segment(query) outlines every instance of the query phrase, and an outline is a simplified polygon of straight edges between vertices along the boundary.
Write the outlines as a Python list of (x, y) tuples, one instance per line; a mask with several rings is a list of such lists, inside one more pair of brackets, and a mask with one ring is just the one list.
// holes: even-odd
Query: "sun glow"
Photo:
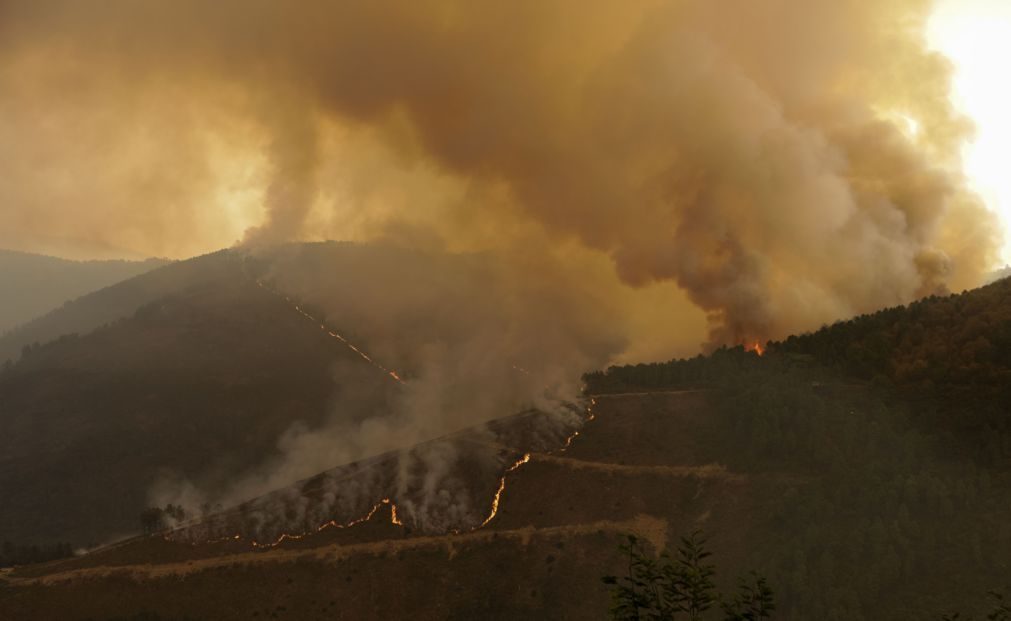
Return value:
[(953, 100), (958, 108), (975, 122), (977, 131), (975, 141), (966, 147), (964, 153), (966, 170), (974, 186), (992, 210), (1000, 216), (1006, 237), (1001, 259), (1006, 263), (1011, 262), (1011, 237), (1008, 233), (1011, 222), (1011, 116), (1011, 85), (1006, 79), (1005, 65), (1011, 56), (1011, 3), (1006, 0), (939, 0), (929, 26), (928, 34), (932, 46), (949, 57), (956, 67), (953, 92)]

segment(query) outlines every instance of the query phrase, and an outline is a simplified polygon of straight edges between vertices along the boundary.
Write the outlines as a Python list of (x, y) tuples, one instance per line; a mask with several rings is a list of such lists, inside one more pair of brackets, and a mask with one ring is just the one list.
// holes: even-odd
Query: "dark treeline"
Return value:
[(929, 429), (949, 431), (968, 443), (968, 448), (991, 462), (1011, 459), (1011, 279), (1004, 279), (979, 289), (947, 297), (932, 296), (904, 306), (887, 309), (824, 327), (816, 332), (769, 343), (765, 359), (738, 348), (721, 348), (708, 357), (617, 367), (584, 376), (590, 392), (618, 392), (641, 389), (714, 387), (729, 376), (774, 365), (791, 368), (817, 368), (827, 372), (821, 380), (837, 385), (868, 383), (881, 393), (901, 398), (915, 408), (915, 416)]
[(605, 371), (596, 371), (584, 374), (583, 379), (589, 394), (633, 392), (643, 390), (712, 388), (718, 386), (730, 375), (758, 371), (761, 361), (756, 353), (745, 352), (743, 346), (733, 348), (720, 348), (708, 356), (699, 356), (689, 359), (677, 359), (666, 362), (637, 364), (618, 367), (613, 366)]
[(0, 567), (7, 567), (45, 562), (73, 556), (73, 549), (70, 543), (59, 543), (39, 545), (33, 545), (16, 544), (5, 540), (0, 547)]
[(965, 295), (924, 300), (905, 308), (888, 310), (771, 345), (765, 357), (736, 348), (722, 349), (707, 357), (610, 369), (585, 376), (589, 393), (655, 389), (707, 387), (712, 408), (711, 437), (698, 439), (712, 460), (751, 477), (760, 508), (740, 518), (753, 543), (744, 562), (758, 569), (776, 587), (779, 618), (837, 620), (935, 618), (945, 609), (980, 616), (986, 613), (980, 595), (994, 589), (1006, 592), (1011, 582), (1011, 446), (1008, 432), (1008, 339), (1011, 316), (1011, 282), (1005, 281)]

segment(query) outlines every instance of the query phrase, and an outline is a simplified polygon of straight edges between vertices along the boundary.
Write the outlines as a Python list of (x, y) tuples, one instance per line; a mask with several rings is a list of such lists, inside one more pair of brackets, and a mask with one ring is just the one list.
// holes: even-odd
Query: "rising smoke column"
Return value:
[[(256, 140), (268, 157), (260, 179), (267, 211), (264, 222), (245, 236), (252, 243), (317, 235), (312, 216), (327, 182), (321, 175), (320, 133), (326, 124), (372, 128), (376, 140), (459, 179), (478, 197), (501, 190), (507, 200), (457, 204), (424, 222), (440, 240), (473, 236), (474, 222), (523, 218), (559, 242), (575, 241), (610, 257), (623, 282), (632, 285), (674, 280), (708, 316), (712, 344), (777, 336), (935, 291), (971, 286), (992, 263), (998, 245), (990, 215), (966, 188), (957, 153), (969, 130), (948, 103), (949, 65), (926, 49), (922, 30), (931, 4), (924, 0), (825, 0), (568, 2), (302, 2), (296, 8), (265, 0), (205, 2), (178, 0), (86, 2), (63, 0), (8, 0), (0, 5), (0, 55), (9, 85), (24, 89), (23, 59), (73, 60), (81, 70), (46, 91), (74, 97), (74, 88), (94, 82), (166, 96), (156, 109), (177, 97), (208, 109), (228, 105), (254, 120)], [(372, 217), (374, 235), (413, 212), (441, 204), (434, 193)], [(0, 183), (11, 197), (31, 195), (32, 190), (5, 176)], [(187, 179), (159, 170), (157, 187), (186, 187)], [(108, 139), (114, 144), (135, 130), (128, 123)], [(177, 204), (154, 195), (150, 203), (168, 209)], [(32, 227), (29, 218), (11, 218), (15, 226)], [(113, 111), (129, 107), (110, 99)]]

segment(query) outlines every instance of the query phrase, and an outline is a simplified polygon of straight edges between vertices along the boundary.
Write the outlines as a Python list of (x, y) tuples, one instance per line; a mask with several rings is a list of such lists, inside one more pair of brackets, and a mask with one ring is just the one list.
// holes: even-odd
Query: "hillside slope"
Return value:
[(948, 296), (932, 296), (902, 307), (887, 309), (834, 324), (813, 333), (789, 338), (770, 347), (773, 351), (789, 355), (810, 356), (822, 364), (860, 380), (873, 381), (883, 388), (894, 388), (932, 410), (931, 422), (953, 430), (995, 436), (1011, 433), (1011, 278), (1005, 278), (978, 289)]
[[(29, 619), (52, 615), (70, 620), (128, 618), (145, 609), (161, 619), (353, 619), (386, 618), (446, 619), (595, 618), (606, 608), (607, 594), (600, 586), (598, 572), (620, 569), (614, 548), (624, 532), (636, 531), (659, 546), (696, 521), (729, 514), (718, 507), (738, 510), (750, 503), (747, 482), (717, 466), (690, 468), (693, 453), (688, 441), (677, 457), (663, 444), (703, 424), (701, 395), (687, 394), (599, 407), (601, 413), (565, 451), (546, 446), (508, 476), (497, 515), (485, 527), (450, 535), (419, 532), (391, 523), (390, 506), (381, 507), (370, 520), (349, 528), (331, 528), (302, 540), (289, 540), (259, 553), (245, 540), (196, 545), (153, 538), (83, 558), (15, 573), (11, 587), (0, 590), (0, 610)], [(741, 553), (737, 536), (720, 540), (720, 552), (726, 560)], [(645, 426), (655, 432), (657, 442), (638, 446), (630, 443)], [(486, 512), (491, 507), (495, 488), (483, 488), (476, 498)], [(70, 604), (82, 596), (87, 602)]]
[(239, 273), (222, 260), (222, 256), (231, 256), (227, 250), (187, 260), (168, 264), (84, 295), (19, 326), (0, 336), (0, 360), (17, 360), (26, 346), (46, 343), (61, 336), (75, 334), (84, 335), (100, 327), (131, 315), (142, 306), (186, 288), (236, 277)]
[[(771, 345), (764, 357), (735, 347), (690, 360), (616, 368), (586, 376), (595, 414), (566, 449), (565, 442), (529, 449), (495, 433), (481, 432), (463, 446), (490, 446), (502, 459), (475, 462), (467, 450), (434, 451), (442, 464), (458, 467), (457, 488), (402, 452), (329, 471), (163, 536), (143, 538), (77, 558), (13, 571), (0, 588), (0, 618), (128, 619), (145, 612), (152, 619), (341, 618), (500, 619), (601, 617), (609, 599), (598, 577), (623, 570), (616, 546), (624, 532), (637, 532), (659, 550), (695, 527), (709, 532), (724, 586), (751, 567), (766, 575), (777, 594), (777, 619), (888, 620), (935, 618), (949, 609), (975, 614), (986, 590), (1011, 587), (1011, 440), (995, 430), (1008, 403), (1001, 400), (1001, 356), (959, 358), (979, 322), (998, 343), (1007, 323), (1007, 281), (958, 296), (930, 299)], [(441, 530), (418, 527), (413, 509), (422, 498), (438, 498), (448, 507), (469, 506), (468, 522)], [(920, 355), (930, 384), (903, 381), (896, 362)], [(430, 483), (427, 490), (391, 484), (389, 473), (407, 468)], [(978, 374), (951, 372), (968, 359), (983, 366)], [(74, 360), (75, 339), (64, 340), (59, 360)], [(973, 411), (990, 417), (983, 425), (963, 423)], [(472, 527), (482, 507), (494, 518)], [(190, 303), (200, 309), (210, 297), (197, 294)], [(487, 484), (487, 476), (502, 474), (502, 487)], [(14, 371), (32, 372), (32, 355)], [(911, 337), (918, 325), (927, 332), (921, 342)], [(942, 343), (943, 356), (921, 355)], [(875, 364), (848, 366), (846, 360), (869, 360)], [(532, 452), (528, 460), (512, 460), (523, 451)], [(119, 351), (103, 345), (86, 351)], [(173, 306), (172, 317), (190, 316)], [(333, 519), (337, 525), (313, 532)]]
[[(150, 259), (143, 261), (74, 261), (0, 249), (0, 296), (4, 301), (0, 306), (0, 335), (5, 333), (75, 298), (149, 271), (166, 264), (166, 260)], [(0, 361), (9, 357), (0, 349)]]
[[(709, 391), (598, 396), (593, 417), (569, 446), (534, 451), (527, 462), (504, 473), (497, 514), (484, 527), (445, 534), (422, 532), (401, 524), (403, 514), (382, 503), (367, 521), (260, 548), (243, 536), (210, 542), (148, 538), (71, 560), (14, 570), (0, 590), (0, 610), (17, 619), (130, 619), (143, 612), (155, 620), (284, 619), (585, 619), (605, 616), (609, 598), (599, 576), (626, 571), (617, 546), (625, 533), (636, 533), (657, 550), (673, 545), (677, 536), (701, 527), (710, 535), (720, 586), (733, 586), (736, 575), (754, 567), (768, 576), (777, 596), (779, 619), (900, 620), (936, 617), (953, 608), (973, 612), (986, 588), (999, 587), (1011, 571), (1011, 532), (1001, 520), (1011, 508), (1008, 480), (995, 477), (987, 482), (936, 455), (872, 397), (860, 392), (841, 399), (810, 386), (809, 376), (776, 379), (760, 371), (753, 383)], [(786, 410), (797, 414), (781, 422), (793, 430), (781, 439), (757, 432)], [(483, 487), (474, 498), (490, 510), (497, 495)]]
[[(210, 505), (228, 506), (330, 468), (529, 409), (558, 407), (576, 391), (573, 373), (561, 373), (559, 365), (585, 360), (568, 317), (527, 304), (517, 312), (496, 312), (504, 293), (518, 293), (494, 278), (495, 269), (481, 256), (424, 254), (386, 246), (324, 243), (223, 251), (173, 264), (84, 297), (14, 334), (20, 339), (34, 329), (61, 337), (25, 348), (17, 363), (0, 374), (0, 485), (9, 497), (0, 509), (0, 539), (24, 544), (68, 541), (80, 547), (140, 530), (139, 514), (149, 504), (184, 503), (190, 516)], [(545, 330), (543, 322), (562, 323), (551, 342), (527, 337)]]
[[(973, 451), (978, 449), (993, 460), (1003, 459), (1011, 442), (1011, 277), (974, 290), (947, 296), (932, 296), (904, 306), (891, 308), (836, 323), (809, 334), (798, 335), (766, 344), (767, 359), (785, 360), (790, 366), (815, 367), (832, 371), (845, 383), (870, 385), (916, 405), (916, 416), (928, 432), (951, 432), (968, 442)], [(734, 357), (734, 350), (723, 349), (711, 357), (624, 366), (587, 374), (586, 378), (593, 390), (604, 392), (710, 385), (757, 357)]]
[(214, 489), (276, 453), (278, 439), (298, 420), (311, 428), (329, 415), (333, 401), (349, 390), (362, 402), (380, 409), (397, 385), (335, 339), (329, 338), (282, 298), (259, 286), (244, 273), (241, 256), (227, 252), (172, 266), (89, 297), (64, 309), (68, 316), (84, 317), (93, 306), (103, 313), (118, 306), (121, 311), (155, 293), (159, 296), (122, 318), (83, 336), (66, 336), (33, 349), (0, 377), (0, 487), (5, 493), (0, 508), (0, 539), (24, 542), (60, 540), (85, 545), (138, 530), (138, 513), (147, 505), (150, 489), (161, 477), (172, 476)]

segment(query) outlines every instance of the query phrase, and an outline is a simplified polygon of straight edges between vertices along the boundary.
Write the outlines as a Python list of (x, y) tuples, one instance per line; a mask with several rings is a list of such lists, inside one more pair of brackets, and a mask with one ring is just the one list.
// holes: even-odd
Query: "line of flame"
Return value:
[(389, 498), (385, 498), (374, 505), (366, 515), (344, 524), (339, 523), (334, 520), (330, 520), (317, 527), (316, 530), (296, 535), (294, 534), (282, 533), (275, 541), (268, 543), (260, 543), (254, 540), (251, 541), (254, 548), (271, 548), (275, 547), (286, 540), (300, 540), (311, 534), (320, 532), (329, 528), (336, 528), (341, 529), (348, 528), (369, 521), (383, 505), (391, 505), (391, 524), (402, 526), (402, 522), (398, 519), (396, 505)]
[[(274, 542), (261, 543), (251, 539), (251, 543), (254, 548), (273, 548), (287, 540), (300, 540), (311, 534), (320, 532), (328, 528), (348, 528), (369, 521), (382, 506), (387, 504), (391, 506), (391, 523), (398, 526), (403, 526), (403, 522), (399, 518), (396, 504), (392, 502), (390, 498), (384, 498), (373, 506), (367, 514), (344, 524), (331, 520), (325, 522), (312, 531), (299, 534), (282, 533)], [(489, 515), (484, 520), (481, 524), (471, 529), (473, 532), (486, 526), (497, 516), (506, 484), (508, 475), (531, 461), (532, 453), (525, 453), (522, 457), (507, 468), (500, 479), (498, 488), (493, 496)], [(559, 452), (565, 451), (580, 434), (577, 430), (568, 436)], [(241, 534), (203, 542), (205, 544), (212, 544), (226, 541), (241, 540)], [(592, 409), (596, 403), (596, 399), (591, 399), (587, 412), (586, 422), (594, 420), (595, 416)], [(167, 532), (163, 538), (170, 540)], [(459, 534), (454, 529), (453, 534)]]
[[(503, 474), (500, 480), (498, 488), (492, 500), (491, 510), (489, 514), (481, 524), (471, 530), (476, 530), (485, 526), (489, 523), (497, 516), (502, 495), (505, 489), (508, 475), (530, 461), (531, 457), (531, 453), (525, 453), (523, 457), (509, 467)], [(569, 448), (576, 437), (580, 435), (580, 431), (576, 430), (566, 438), (566, 440), (558, 452), (563, 452)], [(592, 409), (596, 403), (596, 399), (590, 399), (590, 405), (587, 409), (587, 415), (586, 422), (594, 420), (595, 416)]]
[(262, 281), (257, 279), (255, 282), (258, 286), (276, 296), (282, 297), (290, 304), (302, 315), (314, 323), (318, 323), (322, 331), (331, 337), (338, 340), (368, 363), (386, 374), (402, 385), (406, 383), (395, 371), (387, 368), (376, 361), (362, 350), (352, 343), (342, 335), (328, 328), (325, 323), (311, 315), (301, 308), (299, 304), (293, 302), (291, 298), (280, 293), (265, 285)]
[(530, 461), (531, 457), (531, 453), (526, 453), (523, 457), (507, 469), (501, 478), (499, 486), (493, 498), (490, 513), (485, 519), (475, 530), (488, 524), (491, 520), (495, 518), (498, 512), (501, 496), (505, 488), (507, 475)]
[(579, 432), (577, 431), (571, 435), (567, 438), (563, 446), (560, 450), (561, 453), (567, 450), (575, 439), (575, 438), (579, 436)]

